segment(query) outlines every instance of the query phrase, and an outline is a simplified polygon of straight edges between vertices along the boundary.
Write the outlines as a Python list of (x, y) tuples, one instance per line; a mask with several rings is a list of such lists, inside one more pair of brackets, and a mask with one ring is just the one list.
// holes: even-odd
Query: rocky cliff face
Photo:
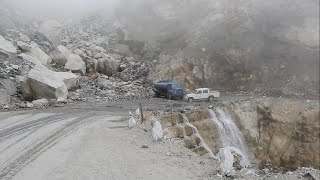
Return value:
[[(320, 168), (320, 157), (319, 153), (320, 145), (319, 139), (320, 133), (319, 103), (315, 101), (310, 101), (306, 102), (299, 100), (268, 98), (263, 99), (234, 102), (224, 108), (218, 107), (210, 111), (217, 114), (213, 116), (208, 110), (197, 110), (184, 113), (189, 122), (185, 122), (182, 114), (177, 114), (160, 116), (159, 118), (163, 128), (165, 137), (169, 139), (176, 138), (183, 138), (179, 142), (184, 146), (201, 155), (210, 156), (208, 149), (216, 155), (220, 155), (221, 148), (240, 147), (239, 139), (232, 139), (232, 134), (234, 130), (227, 129), (223, 129), (230, 125), (230, 122), (234, 122), (240, 131), (245, 141), (244, 147), (244, 151), (248, 148), (247, 158), (250, 158), (252, 164), (263, 167), (269, 164), (288, 169), (296, 169), (300, 167), (307, 167)], [(217, 118), (225, 118), (231, 116), (231, 121), (217, 123)], [(222, 117), (221, 111), (226, 113), (227, 117)], [(225, 137), (221, 137), (221, 131), (225, 132)], [(239, 158), (242, 159), (240, 155), (235, 155), (235, 159)], [(204, 146), (203, 140), (206, 144)]]
[(146, 3), (140, 0), (140, 4), (125, 9), (119, 16), (127, 30), (127, 37), (134, 39), (144, 39), (157, 48), (160, 53), (159, 61), (160, 65), (156, 67), (149, 76), (150, 80), (165, 79), (175, 79), (189, 88), (204, 86), (227, 89), (240, 90), (248, 90), (261, 89), (291, 95), (301, 92), (305, 94), (317, 94), (319, 88), (318, 84), (319, 78), (319, 16), (319, 10), (318, 1), (307, 0), (302, 2), (295, 0), (289, 2), (284, 0), (276, 1), (210, 1), (206, 0), (198, 1), (153, 1)]
[(281, 99), (283, 100), (266, 98), (256, 101), (249, 101), (238, 103), (233, 103), (229, 108), (245, 137), (251, 151), (254, 152), (255, 158), (259, 160), (259, 163), (263, 165), (268, 163), (293, 169), (300, 167), (307, 166), (318, 168), (320, 167), (320, 158), (319, 151), (320, 145), (319, 140), (320, 134), (320, 127), (319, 106), (318, 102), (306, 102)]

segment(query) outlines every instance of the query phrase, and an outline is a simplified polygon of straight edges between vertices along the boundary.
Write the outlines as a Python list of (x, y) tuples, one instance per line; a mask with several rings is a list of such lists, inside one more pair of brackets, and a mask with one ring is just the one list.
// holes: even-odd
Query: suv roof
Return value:
[(162, 81), (158, 81), (158, 83), (174, 83), (174, 81), (170, 80), (160, 80)]
[(198, 88), (200, 89), (195, 89), (198, 90), (209, 90), (209, 88)]

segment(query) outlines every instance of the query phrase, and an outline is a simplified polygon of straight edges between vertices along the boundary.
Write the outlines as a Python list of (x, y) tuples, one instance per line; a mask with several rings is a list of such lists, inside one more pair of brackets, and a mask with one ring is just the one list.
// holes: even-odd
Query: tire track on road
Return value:
[(75, 113), (67, 114), (57, 114), (41, 118), (28, 122), (22, 123), (6, 129), (0, 131), (0, 143), (15, 136), (17, 136), (25, 133), (29, 131), (33, 131), (36, 129), (38, 129), (45, 125), (47, 125), (50, 123), (54, 123), (60, 121), (65, 120), (72, 117), (75, 117)]
[[(97, 116), (96, 117), (94, 113), (88, 113), (75, 119), (70, 122), (66, 123), (64, 126), (60, 127), (53, 133), (39, 142), (26, 148), (26, 150), (23, 154), (18, 157), (13, 157), (14, 160), (11, 161), (0, 167), (0, 179), (10, 179), (16, 175), (21, 169), (37, 158), (40, 154), (44, 152), (59, 142), (60, 139), (67, 136), (72, 133), (79, 128), (100, 118), (102, 116)], [(60, 119), (55, 119), (56, 121), (61, 120), (68, 119), (64, 117), (59, 115)], [(69, 115), (66, 116), (70, 119)]]

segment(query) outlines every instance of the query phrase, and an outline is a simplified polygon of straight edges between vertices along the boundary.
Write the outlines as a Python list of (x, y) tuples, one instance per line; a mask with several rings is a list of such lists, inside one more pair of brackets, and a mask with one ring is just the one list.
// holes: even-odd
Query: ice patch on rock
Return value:
[(152, 132), (152, 137), (154, 141), (161, 141), (163, 137), (163, 132), (162, 127), (159, 121), (155, 121), (153, 125)]
[(134, 128), (132, 127), (136, 126), (137, 122), (134, 117), (134, 115), (133, 117), (131, 111), (130, 114), (131, 116), (128, 121), (128, 127), (130, 128)]

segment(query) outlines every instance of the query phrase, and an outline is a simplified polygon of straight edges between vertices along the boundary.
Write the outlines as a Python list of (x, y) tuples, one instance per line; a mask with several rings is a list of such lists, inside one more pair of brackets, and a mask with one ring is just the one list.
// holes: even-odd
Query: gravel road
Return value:
[[(210, 105), (200, 102), (191, 104), (181, 101), (170, 101), (163, 99), (144, 100), (123, 102), (87, 103), (79, 104), (67, 107), (61, 107), (42, 110), (36, 110), (4, 112), (0, 112), (0, 179), (29, 180), (103, 180), (129, 180), (144, 179), (161, 180), (165, 179), (188, 180), (226, 179), (219, 174), (219, 161), (199, 156), (188, 149), (182, 147), (180, 142), (166, 140), (161, 143), (152, 142), (151, 132), (144, 132), (141, 127), (128, 130), (126, 121), (130, 111), (135, 112), (141, 102), (145, 109), (153, 111), (164, 110), (169, 112), (172, 108), (176, 110), (182, 107), (190, 106), (194, 108)], [(318, 179), (319, 171), (307, 169), (303, 169), (293, 172), (281, 173), (270, 173), (264, 174), (259, 170), (255, 168), (244, 171), (240, 171), (237, 179), (262, 179), (266, 180), (277, 179), (285, 180), (290, 179), (310, 179), (309, 176), (304, 177), (300, 174), (311, 174)], [(213, 102), (214, 106), (235, 99), (233, 97)], [(249, 97), (236, 97), (238, 101)], [(144, 144), (148, 148), (141, 148)]]
[[(102, 104), (94, 106), (92, 105), (80, 105), (75, 107), (36, 111), (14, 112), (4, 112), (0, 113), (0, 179), (31, 179), (35, 180), (52, 179), (120, 179), (163, 179), (167, 178), (172, 179), (209, 179), (211, 175), (207, 172), (212, 172), (217, 166), (212, 160), (205, 158), (199, 157), (192, 152), (180, 146), (177, 142), (155, 143), (151, 141), (151, 132), (146, 132), (138, 128), (129, 130), (126, 126), (126, 121), (129, 110), (136, 110), (136, 103), (122, 103), (110, 105)], [(145, 143), (149, 148), (141, 148)]]

